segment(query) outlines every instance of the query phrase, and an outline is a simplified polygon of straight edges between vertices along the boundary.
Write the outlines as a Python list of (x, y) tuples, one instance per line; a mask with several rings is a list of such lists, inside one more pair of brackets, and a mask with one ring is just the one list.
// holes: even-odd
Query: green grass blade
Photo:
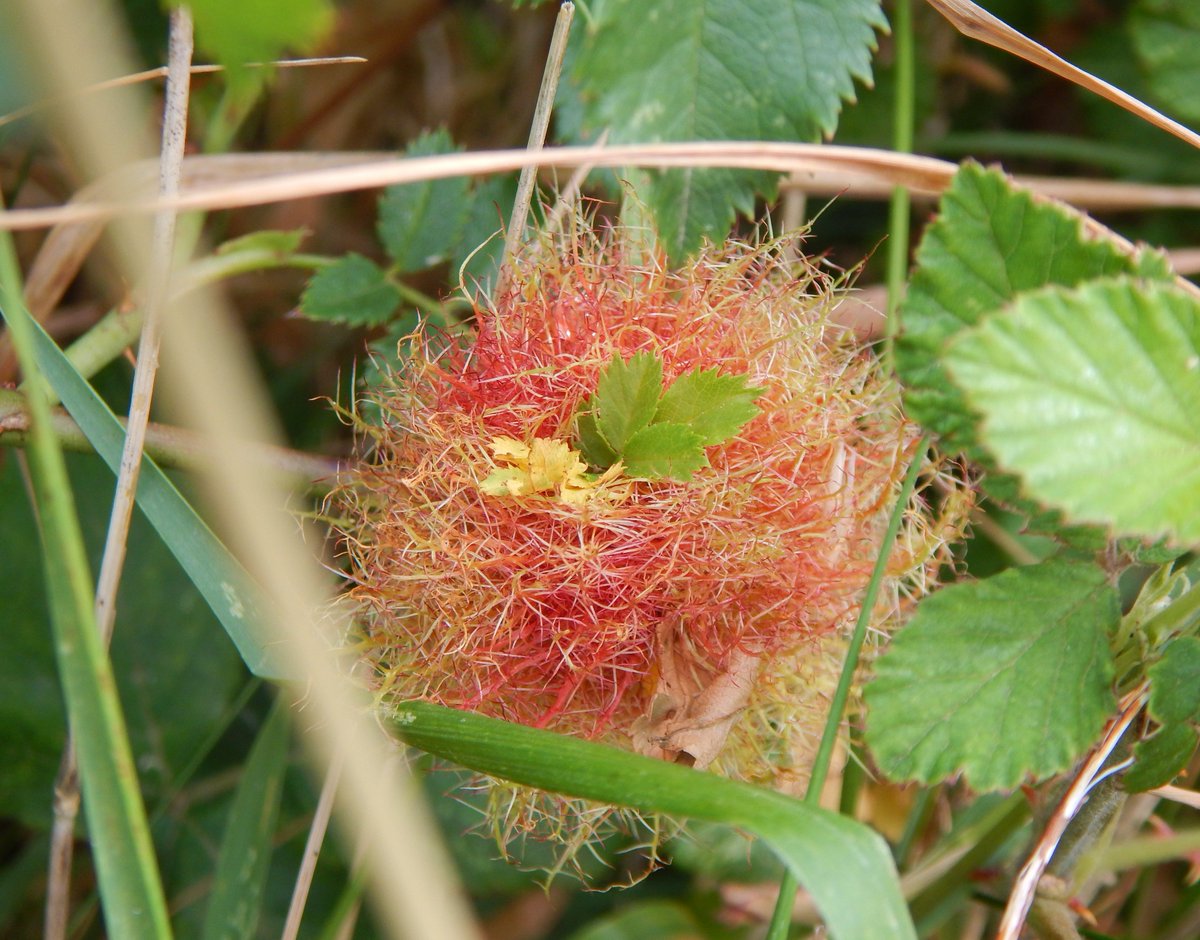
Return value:
[(30, 466), (42, 540), (45, 577), (59, 669), (71, 725), (75, 732), (84, 806), (109, 936), (124, 938), (167, 938), (171, 935), (165, 902), (113, 671), (95, 622), (91, 575), (62, 451), (52, 431), (45, 379), (37, 369), (32, 321), (21, 300), (20, 275), (10, 236), (0, 236), (0, 302), (27, 384), (31, 417)]
[[(144, 456), (137, 495), (137, 504), (194, 583), (234, 643), (251, 673), (269, 679), (292, 679), (271, 654), (260, 612), (259, 590), (241, 564), (229, 552), (162, 470), (148, 457)], [(58, 396), (106, 464), (116, 473), (120, 464), (124, 429), (114, 414), (39, 324), (29, 321), (35, 330), (33, 341), (38, 363)]]
[(271, 857), (273, 838), (287, 764), (288, 710), (284, 696), (280, 696), (259, 733), (245, 765), (226, 823), (214, 879), (215, 886), (206, 911), (202, 940), (249, 940), (255, 936)]
[(862, 824), (774, 792), (610, 747), (423, 702), (408, 702), (398, 707), (391, 723), (396, 734), (412, 745), (476, 771), (553, 792), (655, 812), (725, 824), (754, 833), (766, 840), (810, 893), (836, 940), (915, 940), (916, 934), (901, 894), (890, 852), (881, 838)]

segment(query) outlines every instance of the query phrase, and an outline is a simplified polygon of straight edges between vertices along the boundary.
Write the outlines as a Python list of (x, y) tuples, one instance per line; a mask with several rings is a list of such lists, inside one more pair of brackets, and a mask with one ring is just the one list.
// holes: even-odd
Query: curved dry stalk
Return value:
[(1148, 688), (1144, 685), (1124, 697), (1118, 717), (1110, 723), (1102, 739), (1083, 764), (1049, 820), (1033, 851), (1016, 878), (996, 936), (996, 940), (1017, 940), (1035, 897), (1041, 879), (1068, 825), (1085, 803), (1092, 787), (1106, 776), (1104, 765), (1143, 706)]
[(931, 6), (964, 35), (1007, 52), (1090, 91), (1195, 147), (1200, 148), (1200, 135), (1118, 88), (1073, 65), (1021, 33), (969, 0), (926, 0)]
[[(479, 151), (414, 158), (375, 152), (190, 155), (185, 161), (181, 195), (168, 201), (149, 198), (151, 163), (126, 167), (119, 175), (81, 190), (66, 204), (53, 207), (11, 210), (0, 215), (0, 229), (20, 230), (99, 222), (129, 213), (146, 213), (162, 209), (207, 210), (235, 208), (457, 176), (506, 172), (528, 166), (573, 168), (636, 165), (651, 167), (734, 167), (789, 173), (781, 186), (818, 195), (857, 198), (888, 198), (894, 185), (904, 185), (923, 197), (938, 197), (960, 166), (950, 161), (871, 148), (834, 145), (742, 141), (550, 148), (534, 152), (526, 150)], [(1056, 199), (1084, 209), (1113, 211), (1155, 208), (1200, 209), (1200, 187), (1018, 175), (1015, 181), (1041, 196)], [(41, 279), (35, 267), (30, 284)]]
[(725, 167), (795, 173), (838, 171), (855, 173), (857, 178), (885, 180), (888, 185), (902, 185), (933, 196), (943, 191), (957, 169), (957, 163), (869, 148), (818, 144), (758, 142), (695, 142), (592, 147), (557, 147), (534, 152), (523, 150), (479, 151), (431, 156), (366, 160), (357, 154), (332, 159), (334, 166), (305, 171), (248, 177), (223, 185), (186, 190), (173, 199), (112, 199), (50, 208), (11, 210), (0, 216), (0, 229), (20, 230), (171, 209), (178, 211), (236, 208), (442, 178), (514, 171), (528, 165), (569, 168), (590, 164), (599, 167), (641, 166), (662, 168), (683, 167)]

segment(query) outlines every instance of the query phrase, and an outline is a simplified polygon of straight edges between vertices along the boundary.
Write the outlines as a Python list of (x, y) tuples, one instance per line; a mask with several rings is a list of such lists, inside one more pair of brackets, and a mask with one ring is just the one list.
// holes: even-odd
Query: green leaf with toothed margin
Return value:
[(632, 437), (650, 424), (653, 419), (662, 390), (662, 362), (653, 352), (641, 351), (625, 362), (617, 352), (600, 375), (596, 392), (592, 399), (594, 403), (597, 429), (613, 452), (622, 454)]
[[(793, 0), (785, 5), (772, 0), (655, 0), (605, 0), (590, 5), (589, 26), (575, 31), (570, 69), (559, 95), (576, 97), (582, 135), (607, 131), (609, 143), (715, 140), (815, 141), (833, 134), (843, 102), (855, 100), (855, 79), (869, 85), (876, 30), (887, 29), (879, 0)], [(639, 173), (638, 197), (651, 212), (668, 255), (676, 261), (697, 248), (705, 238), (719, 243), (725, 238), (736, 213), (753, 214), (757, 195), (773, 199), (778, 175), (754, 170), (685, 168)]]
[(386, 273), (375, 262), (355, 253), (349, 253), (332, 264), (319, 270), (311, 279), (302, 295), (299, 312), (310, 319), (335, 322), (355, 327), (377, 326), (387, 323), (400, 305), (402, 298), (396, 286), (388, 280)]
[(904, 385), (904, 400), (910, 415), (940, 436), (945, 447), (984, 461), (989, 458), (977, 439), (977, 414), (969, 407), (960, 387), (950, 380), (944, 358), (947, 344), (959, 333), (974, 326), (1024, 292), (1050, 285), (1074, 286), (1093, 278), (1124, 273), (1158, 279), (1170, 278), (1170, 269), (1161, 255), (1145, 249), (1132, 256), (1121, 251), (1115, 242), (1086, 234), (1083, 216), (1061, 205), (1034, 196), (1001, 173), (967, 161), (940, 200), (937, 218), (926, 230), (916, 254), (916, 268), (901, 307), (901, 330), (895, 349), (896, 369)]
[(1098, 566), (1051, 559), (1038, 565), (1011, 569), (981, 582), (954, 584), (926, 598), (880, 659), (865, 691), (868, 713), (866, 739), (883, 773), (891, 779), (936, 782), (962, 772), (976, 790), (1010, 789), (1028, 776), (1040, 779), (1065, 769), (1089, 746), (1114, 708), (1109, 635), (1120, 615), (1117, 595)]
[(1017, 474), (1027, 495), (1062, 510), (1072, 521), (1110, 525), (1116, 534), (1155, 538), (1164, 535), (1182, 544), (1200, 545), (1200, 300), (1175, 286), (1118, 278), (1093, 281), (1077, 289), (1049, 288), (1022, 296), (1010, 307), (963, 334), (949, 348), (945, 361), (971, 406), (983, 416), (981, 437), (1002, 467)]
[(719, 444), (734, 436), (742, 427), (760, 412), (754, 402), (762, 393), (762, 389), (749, 386), (746, 375), (723, 375), (715, 369), (695, 368), (677, 378), (663, 394), (654, 418), (654, 423), (672, 423), (685, 425), (697, 434), (705, 445)]
[(411, 745), (475, 771), (555, 793), (657, 813), (723, 824), (756, 834), (769, 843), (810, 894), (833, 940), (915, 940), (916, 934), (901, 891), (891, 855), (882, 839), (863, 824), (772, 791), (592, 742), (422, 702), (398, 703), (388, 721), (394, 734)]
[(652, 479), (669, 478), (685, 481), (689, 480), (694, 472), (708, 464), (703, 448), (704, 442), (700, 436), (683, 424), (656, 424), (643, 429), (633, 436), (624, 449), (621, 456), (627, 475)]

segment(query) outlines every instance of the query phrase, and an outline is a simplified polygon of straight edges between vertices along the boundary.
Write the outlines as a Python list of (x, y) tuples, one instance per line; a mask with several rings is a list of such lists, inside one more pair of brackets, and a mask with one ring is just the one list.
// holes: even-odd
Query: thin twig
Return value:
[[(544, 70), (527, 145), (528, 151), (540, 151), (544, 146), (556, 95), (570, 28), (574, 13), (574, 3), (564, 1), (559, 10)], [(528, 163), (521, 171), (513, 209), (505, 239), (504, 255), (496, 289), (497, 295), (503, 293), (513, 259), (523, 238), (536, 180), (537, 165)]]
[(1082, 766), (1051, 817), (1030, 856), (1016, 878), (995, 940), (1016, 940), (1033, 903), (1040, 880), (1051, 860), (1058, 844), (1070, 822), (1083, 806), (1092, 787), (1106, 775), (1105, 764), (1127, 729), (1136, 717), (1145, 701), (1147, 690), (1144, 685), (1124, 697), (1119, 715), (1110, 725), (1101, 741)]
[[(155, 218), (154, 266), (147, 294), (148, 318), (135, 377), (126, 441), (95, 598), (96, 626), (106, 646), (111, 638), (117, 592), (124, 558), (145, 437), (153, 380), (157, 364), (158, 331), (150, 329), (157, 319), (155, 314), (166, 294), (173, 247), (174, 213), (167, 209)], [(48, 872), (45, 931), (46, 940), (62, 940), (67, 928), (75, 822), (80, 802), (79, 786), (73, 729), (69, 729), (54, 791), (54, 822)], [(170, 74), (167, 87), (163, 133), (161, 195), (169, 198), (178, 192), (185, 137), (189, 76), (193, 42), (191, 14), (185, 6), (171, 13), (168, 57)]]
[[(176, 215), (168, 210), (155, 215), (150, 278), (146, 286), (144, 306), (146, 316), (139, 346), (123, 454), (97, 587), (96, 604), (98, 625), (106, 641), (111, 635), (116, 602), (140, 468), (159, 357), (163, 310), (170, 282)], [(191, 15), (187, 7), (178, 7), (171, 13), (168, 58), (170, 71), (164, 113), (159, 191), (165, 199), (178, 194), (186, 131), (193, 34)]]
[[(168, 77), (169, 66), (162, 66), (92, 84), (71, 93), (80, 96), (126, 87), (144, 82)], [(338, 56), (281, 60), (264, 63), (259, 62), (245, 63), (244, 68), (297, 68), (344, 64), (360, 64), (369, 61), (361, 56)], [(63, 96), (39, 100), (0, 116), (0, 127), (32, 115), (42, 110), (63, 103)], [(218, 64), (189, 65), (189, 75), (218, 73), (225, 70), (225, 66)]]
[(337, 755), (329, 765), (309, 831), (284, 926), (281, 935), (281, 940), (296, 940), (317, 863), (334, 806), (335, 797), (343, 763), (341, 756)]
[[(352, 471), (345, 462), (332, 458), (290, 449), (261, 444), (246, 444), (247, 456), (258, 471), (281, 474), (300, 489), (319, 490), (338, 479), (348, 479)], [(161, 468), (202, 471), (210, 458), (211, 442), (203, 435), (187, 429), (151, 421), (146, 428), (145, 451)], [(31, 432), (31, 420), (24, 395), (18, 391), (0, 389), (0, 446), (26, 446)], [(51, 418), (52, 428), (65, 450), (94, 454), (93, 446), (75, 420), (64, 409), (54, 409)]]
[(1200, 148), (1200, 134), (1169, 118), (1127, 93), (1073, 65), (1021, 33), (969, 0), (926, 0), (930, 5), (964, 35), (1014, 55), (1092, 92), (1195, 147)]

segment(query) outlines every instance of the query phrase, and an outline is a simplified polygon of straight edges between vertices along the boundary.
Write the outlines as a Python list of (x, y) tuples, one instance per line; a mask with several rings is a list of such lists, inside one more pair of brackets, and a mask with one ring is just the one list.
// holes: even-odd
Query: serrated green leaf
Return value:
[(1163, 106), (1185, 120), (1200, 121), (1200, 60), (1195, 53), (1200, 40), (1200, 6), (1193, 0), (1139, 0), (1130, 18), (1129, 29), (1138, 59), (1150, 88)]
[[(401, 273), (422, 270), (446, 260), (460, 242), (470, 214), (469, 180), (463, 176), (388, 187), (380, 201), (377, 228), (380, 239)], [(406, 147), (405, 154), (410, 157), (438, 155), (459, 152), (447, 131), (440, 129), (421, 136)]]
[(651, 423), (662, 391), (662, 362), (653, 352), (641, 351), (625, 362), (617, 353), (600, 374), (594, 400), (597, 428), (614, 453), (623, 454), (627, 444), (636, 433)]
[(301, 298), (299, 311), (309, 318), (341, 323), (351, 326), (374, 326), (387, 322), (399, 306), (402, 298), (396, 286), (388, 280), (384, 271), (372, 261), (355, 253), (350, 253), (333, 264), (318, 271), (311, 279)]
[(594, 412), (594, 402), (589, 399), (578, 414), (576, 419), (579, 448), (580, 452), (589, 465), (595, 468), (608, 468), (620, 459), (618, 454), (614, 452), (598, 429)]
[(294, 230), (265, 230), (255, 231), (227, 241), (218, 246), (214, 254), (221, 256), (244, 252), (267, 252), (282, 257), (294, 254), (308, 234), (308, 230), (303, 228)]
[[(876, 29), (887, 28), (878, 0), (799, 0), (782, 7), (772, 0), (713, 0), (704, 4), (683, 0), (609, 0), (597, 6), (571, 71), (584, 106), (583, 131), (607, 130), (613, 143), (706, 140), (815, 140), (833, 133), (842, 102), (854, 99), (854, 78), (869, 84)], [(698, 246), (704, 237), (723, 241), (736, 211), (752, 212), (755, 196), (774, 194), (775, 175), (745, 171), (684, 169), (653, 174), (638, 196), (654, 213), (660, 234), (670, 254), (677, 259)]]
[(888, 850), (878, 835), (851, 819), (810, 806), (764, 787), (757, 787), (591, 742), (422, 702), (399, 704), (392, 720), (393, 733), (415, 747), (479, 772), (550, 791), (604, 803), (633, 806), (645, 813), (662, 813), (734, 826), (767, 840), (811, 895), (833, 940), (915, 940), (916, 936)]
[(1177, 287), (1155, 284), (1143, 286), (1126, 279), (1105, 279), (1074, 290), (1051, 288), (1021, 297), (1010, 309), (988, 319), (951, 344), (945, 360), (974, 408), (984, 416), (982, 437), (1001, 465), (1020, 474), (1026, 493), (1066, 512), (1076, 521), (1111, 524), (1118, 533), (1154, 537), (1165, 533), (1190, 544), (1200, 543), (1200, 315), (1200, 303)]
[(1196, 750), (1200, 737), (1195, 728), (1187, 724), (1166, 725), (1151, 737), (1139, 742), (1134, 749), (1135, 764), (1123, 775), (1122, 786), (1129, 792), (1142, 792), (1168, 784), (1186, 768)]
[(759, 408), (753, 403), (762, 393), (762, 389), (749, 387), (746, 375), (723, 375), (715, 369), (696, 368), (682, 375), (671, 384), (663, 394), (654, 417), (654, 423), (673, 423), (685, 425), (696, 433), (706, 446), (722, 443), (735, 435), (743, 425), (759, 414)]
[(1177, 638), (1167, 645), (1161, 658), (1147, 669), (1147, 673), (1151, 683), (1147, 710), (1155, 720), (1164, 724), (1181, 723), (1200, 719), (1200, 638), (1188, 636)]
[[(188, 0), (187, 5), (194, 19), (197, 45), (211, 54), (224, 65), (237, 66), (252, 62), (268, 62), (278, 58), (283, 50), (290, 48), (304, 51), (311, 50), (333, 25), (335, 12), (329, 0)], [(171, 6), (181, 6), (180, 2), (172, 2)]]
[(1091, 278), (1126, 273), (1165, 280), (1171, 273), (1160, 255), (1145, 251), (1136, 259), (1121, 253), (1112, 242), (1085, 238), (1081, 216), (1055, 204), (1035, 199), (1030, 192), (1014, 186), (1004, 174), (965, 162), (941, 199), (937, 219), (927, 228), (916, 255), (916, 268), (900, 310), (902, 331), (896, 343), (896, 368), (905, 386), (905, 402), (910, 415), (941, 436), (944, 447), (986, 462), (987, 455), (978, 445), (975, 430), (976, 420), (958, 387), (951, 382), (942, 361), (946, 344), (961, 331), (973, 326), (1023, 292), (1053, 284), (1073, 286)]
[(685, 425), (664, 423), (651, 425), (634, 434), (620, 454), (627, 475), (651, 479), (668, 478), (685, 481), (689, 480), (694, 472), (708, 464), (703, 447), (704, 443), (701, 437)]
[(865, 690), (868, 707), (867, 741), (887, 777), (934, 782), (964, 771), (974, 789), (1011, 788), (1027, 776), (1041, 778), (1065, 769), (1091, 743), (1115, 705), (1110, 685), (1113, 669), (1107, 636), (1119, 619), (1118, 596), (1098, 567), (1052, 559), (1035, 566), (1011, 569), (985, 581), (950, 586), (925, 599), (876, 665), (876, 674)]

